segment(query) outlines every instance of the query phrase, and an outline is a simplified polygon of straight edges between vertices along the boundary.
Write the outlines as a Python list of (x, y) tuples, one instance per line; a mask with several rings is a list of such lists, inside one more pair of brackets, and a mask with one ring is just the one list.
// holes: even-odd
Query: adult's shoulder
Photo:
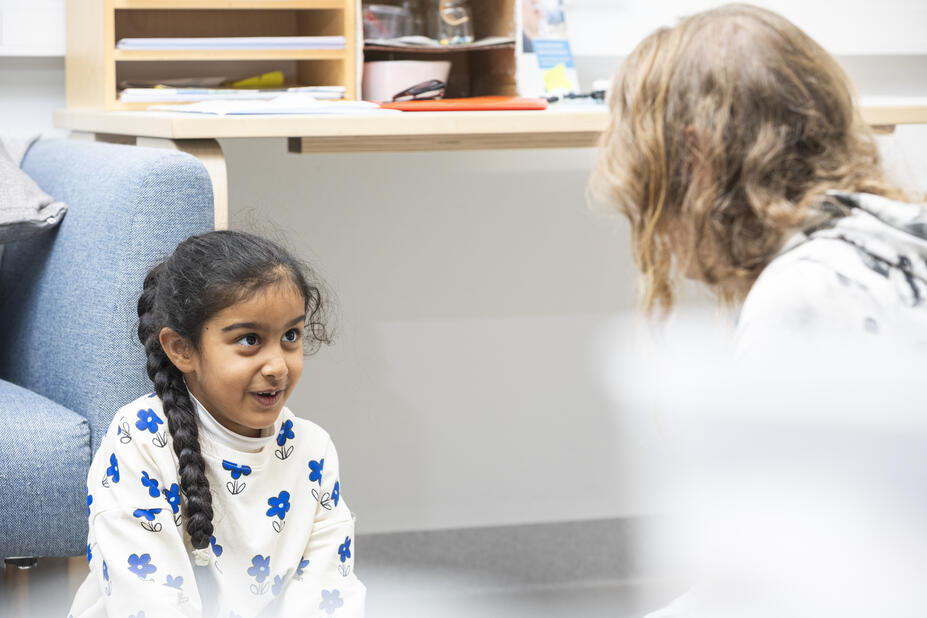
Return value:
[(788, 315), (788, 311), (801, 311), (800, 319), (812, 317), (804, 314), (826, 315), (829, 310), (845, 311), (848, 305), (870, 302), (883, 278), (868, 268), (859, 249), (851, 244), (830, 238), (822, 238), (811, 240), (773, 260), (763, 271), (748, 295), (744, 305), (744, 313), (755, 312), (768, 309), (779, 315)]
[(742, 307), (737, 328), (738, 348), (789, 345), (792, 339), (806, 342), (819, 336), (836, 337), (842, 334), (865, 332), (867, 320), (876, 320), (882, 312), (878, 299), (880, 292), (876, 286), (881, 285), (862, 264), (853, 246), (836, 240), (814, 239), (774, 260), (764, 270), (750, 291)]

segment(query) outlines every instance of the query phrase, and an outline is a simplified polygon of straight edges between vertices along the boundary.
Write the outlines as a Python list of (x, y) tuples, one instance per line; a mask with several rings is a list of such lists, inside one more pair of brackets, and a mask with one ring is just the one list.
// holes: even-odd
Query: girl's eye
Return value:
[(236, 342), (246, 347), (251, 347), (257, 345), (259, 341), (257, 335), (253, 334), (248, 334), (239, 338)]
[(290, 343), (297, 342), (300, 338), (301, 334), (298, 329), (291, 329), (285, 333), (283, 337), (283, 341)]

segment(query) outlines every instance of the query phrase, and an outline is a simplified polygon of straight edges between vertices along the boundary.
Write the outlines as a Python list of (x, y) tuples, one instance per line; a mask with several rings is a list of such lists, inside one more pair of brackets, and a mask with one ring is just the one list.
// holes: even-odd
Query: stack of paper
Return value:
[(285, 93), (269, 101), (254, 100), (214, 100), (182, 105), (154, 105), (147, 109), (215, 115), (267, 115), (326, 114), (335, 115), (364, 113), (397, 114), (402, 112), (382, 109), (375, 103), (360, 101), (321, 101), (308, 94), (302, 93)]
[(310, 94), (317, 100), (337, 100), (343, 98), (346, 91), (345, 87), (339, 86), (322, 86), (310, 87), (293, 87), (285, 89), (245, 89), (223, 88), (175, 88), (163, 87), (141, 88), (126, 88), (120, 91), (119, 99), (123, 102), (187, 102), (222, 99), (236, 99), (269, 100), (276, 98), (287, 92), (294, 92)]
[(211, 37), (123, 38), (118, 41), (116, 47), (122, 50), (275, 50), (338, 49), (345, 49), (347, 39), (343, 36), (282, 36), (280, 37)]

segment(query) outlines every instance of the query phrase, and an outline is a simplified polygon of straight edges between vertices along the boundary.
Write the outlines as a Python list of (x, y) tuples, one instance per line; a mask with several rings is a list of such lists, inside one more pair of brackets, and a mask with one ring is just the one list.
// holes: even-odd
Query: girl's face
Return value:
[(272, 426), (301, 376), (303, 365), (303, 349), (302, 338), (305, 315), (304, 298), (291, 284), (280, 283), (259, 291), (250, 297), (222, 310), (204, 324), (198, 351), (190, 349), (188, 371), (182, 368), (189, 389), (220, 424), (242, 436), (258, 437), (262, 429)]

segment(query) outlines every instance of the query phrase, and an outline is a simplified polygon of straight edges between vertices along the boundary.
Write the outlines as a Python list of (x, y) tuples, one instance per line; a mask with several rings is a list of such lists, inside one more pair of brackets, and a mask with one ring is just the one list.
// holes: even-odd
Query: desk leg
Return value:
[(228, 229), (229, 220), (228, 209), (228, 188), (226, 163), (220, 145), (216, 139), (173, 139), (144, 137), (138, 136), (135, 142), (137, 146), (172, 149), (191, 154), (202, 162), (208, 173), (212, 182), (214, 201), (214, 217), (215, 229)]

